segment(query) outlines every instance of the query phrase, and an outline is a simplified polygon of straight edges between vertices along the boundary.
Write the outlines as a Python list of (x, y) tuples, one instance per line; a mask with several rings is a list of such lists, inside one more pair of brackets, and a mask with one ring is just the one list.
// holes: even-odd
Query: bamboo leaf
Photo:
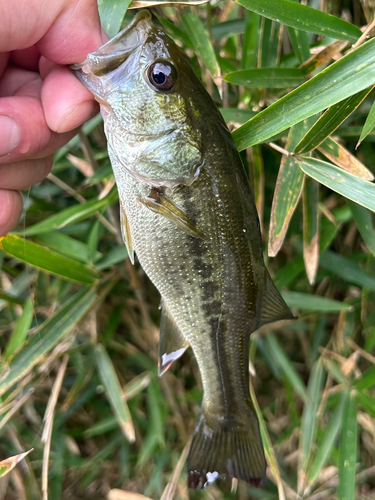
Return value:
[(277, 3), (273, 0), (236, 0), (240, 5), (260, 15), (294, 28), (301, 30), (315, 33), (323, 36), (347, 40), (355, 42), (362, 34), (360, 30), (355, 26), (341, 19), (304, 5), (288, 0), (277, 0)]
[[(250, 11), (246, 11), (245, 16), (245, 28), (243, 40), (242, 51), (242, 56), (241, 67), (244, 69), (256, 68), (257, 64), (257, 51), (259, 40), (260, 17), (256, 14)], [(214, 27), (212, 27), (212, 36), (214, 36)]]
[(201, 20), (196, 15), (191, 12), (189, 12), (183, 15), (182, 20), (183, 25), (196, 51), (200, 56), (204, 64), (208, 69), (213, 77), (219, 76), (220, 72), (213, 47), (210, 39)]
[(116, 202), (118, 198), (117, 190), (115, 187), (107, 196), (100, 200), (98, 199), (94, 199), (81, 204), (77, 204), (53, 215), (42, 221), (28, 228), (21, 233), (24, 235), (37, 235), (59, 229), (83, 220), (93, 215), (98, 211), (103, 209)]
[(365, 123), (362, 130), (359, 141), (356, 147), (358, 147), (361, 143), (371, 132), (375, 127), (375, 102), (374, 102), (371, 108), (369, 115), (368, 115)]
[(311, 285), (315, 283), (316, 274), (318, 269), (319, 257), (319, 224), (320, 212), (318, 207), (319, 201), (319, 184), (309, 177), (306, 177), (303, 190), (303, 253), (306, 272), (308, 278)]
[(347, 202), (359, 231), (367, 247), (375, 257), (375, 232), (373, 222), (373, 217), (371, 212), (365, 208), (353, 202), (348, 200)]
[(237, 146), (240, 151), (265, 140), (317, 113), (368, 87), (375, 84), (375, 37), (349, 53), (314, 77), (261, 112), (241, 127), (232, 133)]
[(331, 164), (316, 159), (304, 157), (296, 157), (297, 161), (300, 167), (306, 174), (334, 191), (355, 202), (375, 212), (375, 185), (341, 169)]
[(4, 394), (9, 388), (19, 380), (44, 358), (49, 351), (71, 331), (92, 306), (96, 298), (95, 291), (91, 289), (83, 288), (69, 298), (58, 311), (42, 324), (23, 349), (14, 357), (9, 366), (9, 371), (7, 375), (0, 383), (0, 395)]
[(375, 276), (362, 270), (357, 263), (336, 253), (329, 251), (325, 251), (320, 258), (320, 266), (324, 269), (338, 276), (348, 282), (356, 285), (360, 287), (365, 287), (375, 292)]
[(39, 269), (65, 279), (85, 284), (93, 284), (98, 278), (97, 272), (82, 263), (57, 253), (30, 241), (12, 234), (9, 234), (5, 237), (0, 238), (0, 249), (17, 259)]
[(242, 124), (244, 123), (251, 118), (256, 115), (256, 112), (250, 111), (251, 110), (246, 110), (234, 108), (219, 108), (220, 111), (222, 115), (226, 122), (230, 122), (235, 123)]
[(21, 348), (25, 340), (31, 325), (34, 313), (34, 309), (33, 302), (30, 297), (24, 305), (23, 311), (16, 324), (6, 348), (3, 356), (4, 360), (8, 360), (13, 354)]
[(357, 423), (357, 401), (354, 394), (350, 394), (344, 406), (340, 447), (339, 454), (339, 481), (337, 493), (337, 497), (341, 500), (355, 500), (355, 482), (357, 451), (357, 434), (358, 430)]
[(13, 456), (8, 458), (1, 461), (0, 462), (0, 478), (4, 477), (7, 474), (22, 460), (32, 451), (33, 451), (33, 448), (26, 452), (19, 454)]
[(132, 0), (119, 1), (121, 0), (98, 0), (98, 5), (101, 23), (102, 26), (110, 38), (114, 36), (118, 33), (120, 29), (127, 10)]
[(122, 391), (115, 369), (107, 352), (101, 344), (97, 344), (95, 347), (96, 359), (100, 378), (104, 386), (107, 397), (123, 433), (130, 443), (135, 441), (135, 432), (130, 412), (126, 403), (122, 396)]
[(325, 312), (333, 312), (348, 311), (352, 310), (352, 306), (348, 304), (339, 301), (306, 293), (298, 292), (286, 291), (282, 291), (281, 293), (285, 301), (288, 303), (289, 307), (308, 311)]
[[(297, 205), (303, 189), (304, 175), (301, 171), (296, 160), (293, 156), (289, 156), (283, 155), (276, 183), (271, 212), (269, 236), (268, 255), (272, 257), (276, 256), (285, 238), (289, 225), (291, 219)], [(303, 136), (306, 131), (310, 128), (312, 119), (310, 119), (290, 129), (285, 147), (287, 151), (292, 151)]]
[(309, 43), (308, 38), (306, 32), (302, 31), (289, 27), (288, 26), (288, 31), (290, 40), (295, 54), (296, 54), (298, 60), (301, 64), (308, 59), (309, 59), (310, 55)]
[(344, 147), (329, 136), (317, 149), (333, 163), (350, 173), (365, 180), (370, 181), (374, 180), (374, 176), (372, 172)]
[(238, 85), (242, 85), (249, 88), (281, 88), (294, 87), (302, 84), (305, 80), (305, 75), (303, 71), (299, 69), (289, 68), (258, 68), (256, 69), (251, 69), (238, 71), (229, 73), (223, 77), (225, 81)]
[(294, 154), (304, 154), (313, 150), (317, 147), (338, 128), (341, 124), (360, 105), (372, 89), (374, 87), (369, 87), (331, 107), (322, 115), (294, 149)]

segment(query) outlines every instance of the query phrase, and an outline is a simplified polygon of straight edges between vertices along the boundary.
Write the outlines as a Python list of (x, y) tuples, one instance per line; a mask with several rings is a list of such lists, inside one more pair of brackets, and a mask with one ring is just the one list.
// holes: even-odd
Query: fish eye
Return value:
[(147, 73), (148, 79), (151, 85), (156, 89), (162, 91), (167, 91), (171, 89), (174, 85), (177, 78), (177, 73), (175, 68), (170, 62), (166, 61), (157, 61), (150, 66)]

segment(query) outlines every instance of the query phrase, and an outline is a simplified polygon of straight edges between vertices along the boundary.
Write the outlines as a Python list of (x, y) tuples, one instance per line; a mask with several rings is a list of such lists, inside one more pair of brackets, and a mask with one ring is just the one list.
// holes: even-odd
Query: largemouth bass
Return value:
[(80, 80), (94, 95), (101, 107), (109, 153), (119, 192), (123, 236), (132, 262), (135, 251), (142, 266), (161, 294), (163, 307), (160, 330), (159, 367), (160, 375), (191, 346), (198, 362), (204, 390), (201, 412), (198, 417), (188, 460), (188, 483), (190, 487), (204, 486), (218, 479), (239, 478), (259, 487), (264, 478), (266, 466), (257, 418), (249, 394), (248, 350), (250, 334), (265, 323), (293, 317), (274, 284), (264, 264), (259, 223), (253, 197), (243, 165), (223, 118), (179, 47), (159, 29), (153, 26), (149, 11), (140, 11), (125, 29), (73, 69)]

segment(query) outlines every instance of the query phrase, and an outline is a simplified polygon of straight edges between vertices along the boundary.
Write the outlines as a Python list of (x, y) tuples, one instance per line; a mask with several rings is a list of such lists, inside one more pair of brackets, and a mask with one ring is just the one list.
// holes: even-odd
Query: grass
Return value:
[[(331, 0), (324, 3), (326, 12), (337, 17), (332, 18), (308, 11), (302, 26), (289, 1), (286, 19), (279, 3), (269, 3), (263, 18), (258, 11), (258, 1), (240, 3), (224, 2), (182, 9), (160, 6), (153, 10), (166, 31), (184, 47), (195, 69), (227, 119), (241, 150), (255, 141), (257, 145), (241, 153), (254, 190), (265, 243), (267, 264), (275, 281), (298, 316), (298, 321), (268, 325), (252, 335), (250, 347), (252, 394), (259, 418), (269, 467), (264, 491), (239, 482), (191, 493), (191, 498), (221, 499), (371, 499), (375, 497), (375, 241), (372, 210), (375, 203), (373, 180), (375, 157), (373, 123), (374, 92), (366, 88), (375, 83), (371, 70), (359, 77), (346, 93), (342, 91), (367, 49), (364, 37), (353, 47), (359, 27), (370, 26), (375, 13), (366, 2)], [(133, 268), (120, 237), (117, 194), (109, 162), (101, 118), (97, 116), (83, 127), (79, 135), (56, 154), (54, 168), (48, 179), (25, 193), (25, 215), (16, 232), (0, 241), (0, 461), (0, 500), (96, 500), (187, 499), (185, 460), (203, 392), (197, 364), (190, 350), (160, 380), (157, 375), (159, 295), (137, 262)], [(323, 109), (338, 102), (335, 91), (325, 99), (323, 108), (317, 104), (323, 78), (333, 83), (340, 76), (338, 112), (325, 128), (313, 128)], [(281, 85), (287, 69), (302, 68), (306, 79), (295, 95), (303, 100), (309, 91), (309, 118), (302, 117), (289, 94), (301, 81)], [(119, 30), (118, 18), (125, 14), (126, 5), (116, 17), (116, 25), (109, 24), (115, 1), (101, 2), (102, 20), (110, 32)], [(263, 88), (247, 88), (241, 72), (262, 70)], [(310, 129), (302, 157), (290, 155)], [(286, 130), (280, 125), (280, 98), (288, 110)], [(340, 42), (328, 38), (339, 29), (343, 34)], [(269, 132), (258, 125), (268, 116)], [(310, 0), (309, 5), (320, 10), (321, 2)], [(369, 49), (370, 69), (375, 59)], [(134, 14), (126, 12), (125, 25)], [(352, 24), (337, 21), (341, 15)]]

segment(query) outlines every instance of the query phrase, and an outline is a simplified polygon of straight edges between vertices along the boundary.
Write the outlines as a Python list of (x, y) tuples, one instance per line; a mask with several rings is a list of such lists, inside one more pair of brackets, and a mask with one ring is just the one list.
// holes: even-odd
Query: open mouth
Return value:
[(71, 65), (70, 68), (74, 71), (81, 71), (86, 74), (92, 73), (96, 76), (101, 76), (111, 72), (123, 64), (135, 49), (144, 41), (152, 27), (151, 19), (151, 15), (148, 10), (144, 10), (137, 13), (137, 14), (128, 26), (96, 51), (88, 54), (87, 59), (82, 63)]

